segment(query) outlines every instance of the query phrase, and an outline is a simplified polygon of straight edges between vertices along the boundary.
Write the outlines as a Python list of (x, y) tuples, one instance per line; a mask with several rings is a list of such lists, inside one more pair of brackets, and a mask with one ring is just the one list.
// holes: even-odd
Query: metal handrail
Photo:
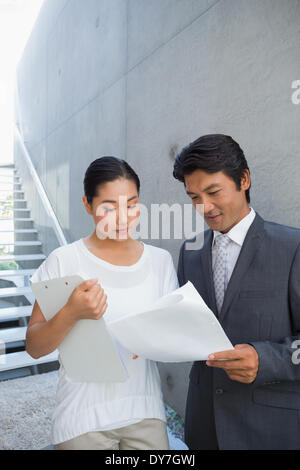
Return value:
[(24, 159), (27, 165), (29, 171), (43, 204), (47, 214), (51, 220), (52, 224), (60, 245), (67, 245), (68, 243), (54, 211), (49, 200), (45, 190), (35, 169), (28, 151), (25, 145), (17, 125), (14, 125), (14, 134), (20, 145), (24, 155)]

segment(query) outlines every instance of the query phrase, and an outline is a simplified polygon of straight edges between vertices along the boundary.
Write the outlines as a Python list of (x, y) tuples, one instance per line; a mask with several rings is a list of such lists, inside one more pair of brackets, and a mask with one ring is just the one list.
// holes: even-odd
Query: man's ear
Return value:
[(246, 190), (250, 188), (251, 184), (250, 171), (247, 169), (245, 169), (243, 174), (241, 178), (241, 189)]

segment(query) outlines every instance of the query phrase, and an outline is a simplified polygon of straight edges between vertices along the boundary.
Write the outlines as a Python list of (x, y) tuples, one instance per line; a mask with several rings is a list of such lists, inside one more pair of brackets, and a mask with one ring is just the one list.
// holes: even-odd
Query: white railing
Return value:
[(68, 244), (61, 227), (49, 200), (45, 190), (35, 169), (28, 151), (25, 145), (19, 130), (15, 124), (14, 129), (14, 133), (15, 137), (19, 144), (24, 156), (24, 160), (30, 173), (31, 177), (40, 197), (46, 212), (52, 224), (54, 230), (59, 241), (60, 245), (64, 245)]

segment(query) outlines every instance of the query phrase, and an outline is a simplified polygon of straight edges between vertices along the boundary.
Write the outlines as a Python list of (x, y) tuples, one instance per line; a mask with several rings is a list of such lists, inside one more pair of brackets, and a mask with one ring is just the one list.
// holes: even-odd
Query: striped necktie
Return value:
[(215, 292), (216, 301), (217, 305), (218, 313), (220, 313), (222, 306), (225, 293), (227, 287), (225, 284), (226, 280), (225, 276), (227, 248), (230, 242), (230, 238), (225, 234), (222, 234), (217, 236), (215, 240), (216, 248), (216, 257), (214, 266), (213, 271), (213, 276)]

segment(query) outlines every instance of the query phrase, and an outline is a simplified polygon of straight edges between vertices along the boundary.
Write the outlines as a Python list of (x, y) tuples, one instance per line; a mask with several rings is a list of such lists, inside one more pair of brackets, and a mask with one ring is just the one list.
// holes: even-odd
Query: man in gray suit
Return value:
[(183, 149), (176, 159), (174, 166), (174, 177), (182, 182), (195, 207), (202, 207), (204, 219), (210, 228), (204, 232), (203, 248), (192, 250), (184, 243), (181, 248), (178, 267), (178, 275), (180, 286), (190, 280), (209, 307), (215, 314), (235, 348), (230, 351), (212, 353), (208, 361), (196, 361), (191, 368), (185, 420), (185, 441), (190, 449), (300, 449), (300, 368), (297, 348), (300, 342), (300, 230), (264, 220), (250, 205), (250, 172), (243, 152), (238, 144), (229, 136), (217, 134), (201, 137)]

